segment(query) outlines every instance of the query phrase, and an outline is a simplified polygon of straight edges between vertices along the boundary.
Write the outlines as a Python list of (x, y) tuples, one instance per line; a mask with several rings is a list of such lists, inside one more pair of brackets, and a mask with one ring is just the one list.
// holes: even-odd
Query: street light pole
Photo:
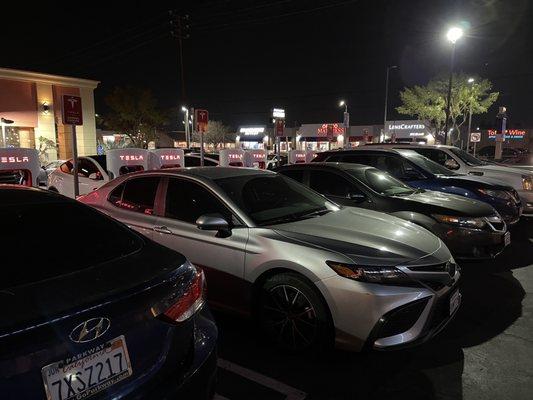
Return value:
[(184, 123), (185, 127), (186, 145), (186, 146), (189, 150), (190, 146), (190, 135), (189, 116), (189, 111), (188, 107), (184, 106), (183, 105), (181, 109), (185, 114), (185, 118)]
[(388, 100), (389, 80), (389, 74), (391, 69), (394, 69), (399, 68), (395, 65), (391, 66), (388, 66), (386, 70), (385, 90), (384, 111), (384, 123), (383, 133), (384, 135), (387, 118), (388, 110)]
[(473, 87), (475, 80), (474, 78), (468, 78), (468, 83), (472, 84), (469, 102), (469, 115), (468, 128), (466, 142), (466, 149), (468, 152), (469, 147), (471, 130), (472, 118), (472, 103)]
[(343, 124), (345, 129), (343, 146), (344, 148), (348, 148), (349, 142), (349, 116), (347, 102), (343, 100), (342, 99), (339, 103), (340, 107), (344, 106), (345, 111), (344, 112)]
[(447, 38), (452, 44), (450, 63), (450, 72), (448, 89), (447, 98), (446, 108), (444, 140), (444, 144), (448, 144), (448, 133), (451, 102), (452, 85), (453, 75), (455, 56), (456, 44), (457, 40), (463, 36), (463, 30), (457, 27), (453, 27), (448, 30), (447, 34)]

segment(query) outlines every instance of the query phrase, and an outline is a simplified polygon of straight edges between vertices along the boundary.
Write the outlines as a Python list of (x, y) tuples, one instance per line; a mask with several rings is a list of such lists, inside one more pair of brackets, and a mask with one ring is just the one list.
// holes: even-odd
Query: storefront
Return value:
[(430, 128), (424, 121), (416, 120), (399, 120), (395, 121), (386, 121), (384, 132), (384, 137), (382, 137), (380, 141), (385, 142), (416, 142), (430, 144), (435, 144), (435, 139)]
[(296, 144), (297, 150), (305, 150), (322, 151), (339, 148), (342, 148), (344, 143), (345, 128), (339, 123), (323, 123), (321, 124), (305, 124), (301, 125), (296, 132)]
[(82, 97), (83, 113), (83, 125), (77, 127), (77, 142), (79, 155), (86, 155), (95, 154), (97, 149), (94, 102), (94, 89), (99, 85), (98, 81), (1, 68), (0, 69), (0, 147), (25, 148), (36, 148), (40, 154), (41, 162), (63, 159), (71, 157), (71, 128), (62, 124), (61, 115), (61, 101), (62, 95), (73, 95)]
[(239, 128), (238, 133), (236, 137), (236, 147), (244, 149), (267, 149), (269, 141), (269, 137), (266, 126), (246, 126)]

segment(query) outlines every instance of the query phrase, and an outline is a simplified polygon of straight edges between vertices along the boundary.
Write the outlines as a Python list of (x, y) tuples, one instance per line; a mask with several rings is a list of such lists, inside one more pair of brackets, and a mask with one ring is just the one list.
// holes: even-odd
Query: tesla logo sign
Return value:
[(207, 131), (207, 127), (209, 119), (209, 114), (207, 110), (200, 109), (196, 109), (195, 112), (195, 117), (196, 131), (200, 133), (204, 133)]
[(304, 159), (306, 158), (306, 155), (301, 153), (296, 153), (295, 156), (295, 158)]
[(120, 155), (120, 159), (123, 161), (140, 161), (144, 160), (143, 156), (141, 155)]
[(233, 160), (239, 160), (239, 162), (242, 158), (243, 157), (239, 154), (228, 154), (228, 159)]
[(93, 318), (81, 323), (74, 328), (71, 332), (69, 336), (72, 341), (76, 343), (85, 343), (96, 339), (103, 335), (110, 327), (110, 321), (108, 318), (104, 318)]
[(18, 156), (3, 156), (1, 157), (0, 158), (0, 163), (25, 163), (29, 162), (29, 157), (25, 156), (20, 157)]
[(160, 156), (161, 160), (166, 161), (180, 161), (181, 159), (182, 158), (178, 155), (162, 155)]
[(262, 160), (265, 158), (264, 155), (265, 154), (256, 153), (252, 153), (252, 157), (255, 159)]
[(82, 104), (81, 97), (68, 95), (63, 95), (62, 102), (62, 118), (63, 124), (68, 125), (83, 125)]

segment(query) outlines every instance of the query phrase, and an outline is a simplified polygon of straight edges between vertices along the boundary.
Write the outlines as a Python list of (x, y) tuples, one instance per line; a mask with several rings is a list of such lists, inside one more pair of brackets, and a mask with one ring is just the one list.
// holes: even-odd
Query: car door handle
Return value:
[(154, 226), (153, 229), (156, 232), (166, 234), (172, 234), (172, 231), (165, 226)]

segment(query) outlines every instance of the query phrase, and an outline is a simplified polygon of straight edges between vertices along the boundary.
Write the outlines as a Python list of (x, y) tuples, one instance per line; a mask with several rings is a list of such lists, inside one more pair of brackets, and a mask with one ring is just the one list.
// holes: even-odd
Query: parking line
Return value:
[(306, 398), (307, 394), (301, 391), (274, 379), (261, 374), (223, 359), (218, 359), (218, 366), (221, 368), (241, 376), (249, 380), (285, 395), (287, 400), (302, 400)]

